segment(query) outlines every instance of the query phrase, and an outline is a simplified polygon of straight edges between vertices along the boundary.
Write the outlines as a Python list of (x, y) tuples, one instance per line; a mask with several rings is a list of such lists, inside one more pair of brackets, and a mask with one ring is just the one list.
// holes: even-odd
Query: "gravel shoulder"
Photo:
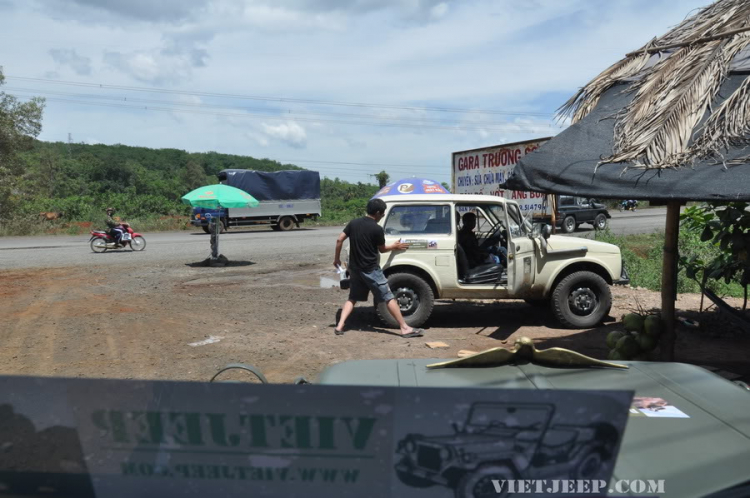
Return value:
[[(597, 358), (606, 358), (605, 335), (618, 326), (612, 322), (591, 330), (560, 330), (550, 314), (519, 301), (438, 302), (424, 338), (404, 339), (379, 324), (370, 303), (356, 308), (347, 333), (338, 337), (332, 332), (336, 314), (347, 294), (337, 288), (323, 288), (335, 275), (330, 266), (330, 253), (321, 251), (300, 258), (293, 251), (273, 258), (248, 258), (225, 268), (208, 268), (172, 261), (142, 261), (109, 253), (119, 264), (0, 271), (4, 285), (0, 289), (6, 312), (0, 327), (0, 373), (47, 376), (160, 379), (205, 381), (227, 363), (240, 362), (258, 366), (272, 382), (291, 382), (300, 375), (312, 381), (329, 365), (347, 360), (389, 358), (455, 358), (462, 348), (476, 351), (501, 346), (509, 347), (522, 334), (533, 339), (539, 349), (556, 346), (570, 348)], [(705, 365), (750, 378), (746, 352), (750, 349), (750, 334), (737, 331), (714, 312), (698, 315), (700, 295), (681, 295), (677, 304), (680, 314), (699, 320), (700, 329), (680, 329), (676, 361)], [(632, 288), (614, 288), (613, 320), (636, 308), (659, 308), (659, 293)], [(429, 349), (425, 342), (442, 340), (449, 348)]]

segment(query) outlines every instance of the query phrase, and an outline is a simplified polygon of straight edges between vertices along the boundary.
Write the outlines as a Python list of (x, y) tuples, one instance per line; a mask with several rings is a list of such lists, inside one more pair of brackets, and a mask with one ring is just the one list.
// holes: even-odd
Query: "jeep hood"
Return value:
[(582, 247), (587, 247), (589, 253), (610, 254), (620, 254), (620, 248), (613, 244), (587, 239), (575, 237), (571, 237), (555, 235), (551, 235), (547, 241), (549, 250), (559, 250), (576, 249)]

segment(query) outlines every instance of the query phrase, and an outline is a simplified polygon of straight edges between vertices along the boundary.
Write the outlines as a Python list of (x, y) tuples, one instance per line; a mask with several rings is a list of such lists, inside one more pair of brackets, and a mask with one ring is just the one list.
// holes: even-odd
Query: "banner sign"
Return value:
[(610, 480), (632, 400), (633, 391), (581, 391), (327, 386), (0, 377), (0, 485), (11, 492), (52, 496), (124, 498), (175, 497), (335, 497), (471, 496), (497, 481), (509, 479), (571, 479)]
[(524, 216), (545, 217), (550, 215), (552, 207), (547, 195), (531, 192), (509, 191), (504, 189), (500, 186), (508, 179), (515, 166), (523, 156), (532, 152), (549, 140), (549, 137), (535, 140), (452, 153), (452, 181), (453, 193), (467, 194), (493, 195), (517, 201)]

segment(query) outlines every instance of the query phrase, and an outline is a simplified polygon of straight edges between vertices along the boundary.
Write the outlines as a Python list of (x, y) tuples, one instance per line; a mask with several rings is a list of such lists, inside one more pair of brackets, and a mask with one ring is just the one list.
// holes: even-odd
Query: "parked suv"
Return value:
[[(533, 304), (549, 305), (560, 324), (572, 328), (585, 328), (597, 325), (609, 312), (612, 302), (609, 285), (628, 282), (619, 247), (592, 240), (550, 235), (550, 226), (541, 224), (532, 225), (524, 219), (516, 202), (495, 196), (477, 195), (422, 195), (383, 196), (388, 209), (380, 223), (385, 230), (386, 244), (390, 244), (400, 239), (410, 244), (409, 250), (391, 252), (381, 255), (380, 263), (407, 323), (412, 326), (421, 326), (430, 318), (435, 299), (524, 299)], [(507, 260), (499, 264), (491, 262), (471, 266), (465, 249), (457, 243), (462, 214), (473, 211), (477, 218), (475, 234), (480, 246), (497, 253), (507, 251)], [(398, 325), (382, 303), (377, 309), (381, 321), (393, 327)]]
[(583, 223), (588, 223), (593, 225), (596, 230), (601, 230), (605, 229), (607, 225), (607, 221), (611, 216), (605, 206), (594, 199), (561, 195), (558, 199), (558, 203), (556, 217), (556, 224), (561, 228), (564, 233), (572, 233)]

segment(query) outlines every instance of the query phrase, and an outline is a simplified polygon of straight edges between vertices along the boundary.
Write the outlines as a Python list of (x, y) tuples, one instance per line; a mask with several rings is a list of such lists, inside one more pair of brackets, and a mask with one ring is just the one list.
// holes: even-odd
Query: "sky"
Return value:
[(0, 64), (7, 79), (1, 90), (25, 99), (35, 95), (47, 98), (40, 140), (114, 144), (246, 155), (293, 164), (347, 181), (376, 183), (372, 175), (384, 169), (394, 179), (416, 176), (449, 183), (452, 152), (552, 136), (564, 129), (553, 113), (575, 92), (612, 63), (670, 29), (710, 0), (109, 0), (0, 0)]

